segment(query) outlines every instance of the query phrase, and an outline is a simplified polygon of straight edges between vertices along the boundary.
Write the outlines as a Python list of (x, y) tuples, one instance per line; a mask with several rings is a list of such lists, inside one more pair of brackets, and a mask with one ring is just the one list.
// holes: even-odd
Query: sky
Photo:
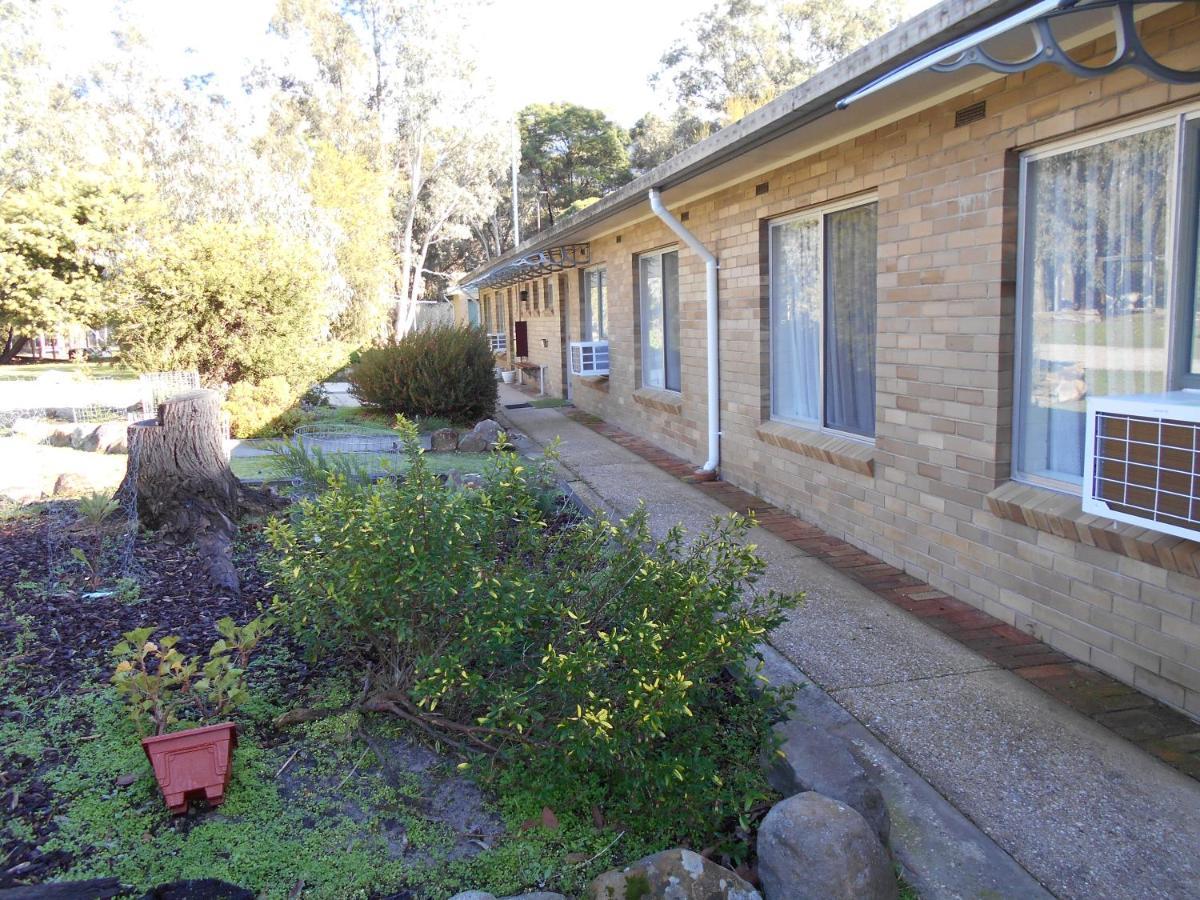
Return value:
[[(630, 126), (648, 110), (661, 108), (666, 98), (651, 89), (647, 81), (665, 50), (682, 34), (682, 24), (711, 6), (715, 0), (589, 0), (492, 0), (465, 29), (481, 51), (476, 64), (494, 84), (500, 110), (507, 114), (533, 102), (567, 101), (600, 109), (625, 128)], [(254, 62), (271, 57), (273, 43), (266, 33), (275, 0), (122, 0), (127, 15), (148, 36), (155, 62), (168, 76), (216, 72), (213, 88), (231, 97), (238, 93), (240, 75)], [(78, 63), (104, 41), (116, 22), (116, 5), (108, 0), (60, 0), (70, 29), (62, 38), (63, 50)], [(908, 16), (932, 4), (932, 0), (904, 0)]]

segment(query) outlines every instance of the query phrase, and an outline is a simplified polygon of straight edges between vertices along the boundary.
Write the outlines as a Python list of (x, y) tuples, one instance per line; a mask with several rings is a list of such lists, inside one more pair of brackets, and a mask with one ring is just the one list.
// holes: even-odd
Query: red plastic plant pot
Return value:
[(222, 723), (143, 739), (142, 745), (152, 766), (170, 812), (175, 815), (186, 814), (190, 800), (203, 799), (214, 807), (222, 803), (230, 780), (232, 752), (237, 743), (234, 723)]

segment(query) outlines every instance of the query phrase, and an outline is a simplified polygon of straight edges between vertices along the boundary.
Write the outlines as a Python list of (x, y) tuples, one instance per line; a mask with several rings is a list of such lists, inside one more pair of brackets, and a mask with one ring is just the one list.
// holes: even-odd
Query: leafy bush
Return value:
[(234, 437), (241, 438), (289, 436), (301, 425), (306, 424), (311, 417), (295, 406), (296, 393), (282, 375), (265, 378), (260, 384), (245, 380), (234, 384), (228, 390), (224, 404), (225, 409), (231, 417), (231, 432)]
[(179, 636), (164, 636), (156, 642), (151, 639), (158, 627), (148, 626), (127, 632), (111, 653), (118, 662), (110, 680), (119, 694), (127, 700), (131, 717), (141, 731), (148, 718), (155, 734), (160, 735), (182, 719), (211, 723), (223, 717), (247, 699), (244, 675), (251, 656), (261, 641), (274, 628), (271, 620), (258, 617), (239, 627), (228, 616), (216, 623), (220, 638), (213, 644), (207, 661), (184, 656), (177, 648)]
[(303, 240), (274, 228), (199, 221), (153, 244), (153, 248), (131, 258), (121, 274), (121, 285), (129, 297), (120, 331), (123, 362), (140, 371), (197, 370), (206, 384), (260, 382), (281, 375), (297, 393), (341, 364), (342, 347), (325, 339), (334, 304), (325, 276), (314, 262), (315, 249)]
[(477, 328), (441, 325), (411, 332), (395, 344), (365, 350), (349, 375), (353, 393), (364, 403), (392, 413), (402, 413), (409, 417), (443, 417), (457, 422), (472, 424), (494, 414), (497, 397), (495, 361), (484, 334)]
[(409, 469), (404, 479), (363, 486), (342, 483), (297, 507), (294, 517), (269, 524), (268, 538), (279, 553), (277, 615), (315, 650), (336, 653), (365, 667), (369, 690), (365, 708), (399, 715), (462, 750), (494, 754), (561, 809), (597, 806), (611, 819), (673, 839), (707, 840), (724, 820), (739, 817), (770, 795), (756, 763), (782, 695), (772, 690), (749, 692), (745, 678), (728, 675), (755, 655), (755, 646), (799, 598), (750, 590), (765, 565), (743, 541), (749, 524), (738, 516), (715, 520), (709, 530), (688, 542), (678, 527), (661, 541), (651, 538), (644, 509), (619, 522), (549, 518), (541, 495), (549, 463), (534, 467), (510, 454), (498, 454), (480, 487), (466, 490), (442, 484), (417, 454), (409, 432)]

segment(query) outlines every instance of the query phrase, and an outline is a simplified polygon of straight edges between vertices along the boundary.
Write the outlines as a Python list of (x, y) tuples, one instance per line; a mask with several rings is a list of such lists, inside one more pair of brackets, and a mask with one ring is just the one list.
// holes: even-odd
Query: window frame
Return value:
[(1186, 202), (1200, 203), (1186, 193), (1188, 179), (1194, 190), (1198, 186), (1195, 157), (1200, 154), (1200, 104), (1193, 103), (1165, 112), (1161, 111), (1093, 129), (1021, 150), (1018, 165), (1017, 234), (1016, 244), (1011, 461), (1011, 480), (1081, 497), (1083, 480), (1073, 481), (1025, 471), (1021, 468), (1025, 397), (1029, 356), (1033, 344), (1026, 283), (1029, 247), (1028, 226), (1028, 164), (1167, 126), (1175, 128), (1171, 177), (1175, 188), (1168, 191), (1167, 234), (1165, 249), (1166, 283), (1165, 311), (1168, 333), (1164, 348), (1166, 355), (1165, 391), (1200, 387), (1200, 376), (1189, 373), (1192, 325), (1187, 316), (1195, 316), (1200, 299), (1195, 288), (1189, 304), (1186, 300), (1188, 265), (1188, 249), (1180, 244), (1187, 225), (1181, 218)]
[[(826, 288), (826, 215), (875, 204), (878, 210), (879, 198), (877, 192), (872, 191), (805, 208), (766, 219), (767, 279), (768, 306), (766, 320), (769, 344), (768, 371), (768, 420), (816, 433), (826, 434), (874, 447), (877, 435), (867, 436), (825, 425), (827, 309), (829, 300)], [(822, 293), (820, 307), (818, 359), (818, 373), (820, 380), (817, 391), (818, 413), (816, 420), (797, 419), (776, 413), (774, 373), (775, 346), (774, 311), (776, 301), (773, 281), (774, 261), (772, 231), (776, 226), (814, 219), (819, 221), (818, 227)], [(878, 317), (878, 270), (876, 284), (876, 312)], [(879, 244), (877, 230), (876, 239), (876, 252), (877, 264)], [(876, 351), (878, 351), (878, 319), (876, 333)], [(878, 416), (876, 416), (876, 433), (878, 430)]]
[(657, 258), (662, 272), (662, 256), (671, 253), (676, 253), (676, 283), (677, 315), (681, 315), (682, 299), (679, 283), (679, 266), (682, 258), (679, 244), (672, 244), (637, 253), (635, 257), (634, 271), (638, 297), (638, 324), (637, 347), (640, 373), (639, 388), (649, 390), (657, 390), (676, 395), (682, 395), (682, 332), (680, 336), (680, 385), (676, 389), (666, 386), (668, 350), (666, 337), (668, 333), (666, 295), (665, 284), (663, 292), (663, 373), (664, 387), (657, 387), (646, 383), (644, 322), (645, 318), (644, 298), (642, 288), (641, 266), (644, 259)]

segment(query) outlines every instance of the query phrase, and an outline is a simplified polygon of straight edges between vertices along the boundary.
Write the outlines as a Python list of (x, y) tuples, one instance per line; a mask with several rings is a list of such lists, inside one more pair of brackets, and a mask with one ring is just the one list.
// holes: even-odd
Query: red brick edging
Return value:
[(760, 526), (805, 553), (826, 562), (887, 601), (914, 614), (928, 624), (1002, 668), (1030, 682), (1069, 707), (1099, 723), (1188, 776), (1200, 780), (1200, 724), (1148, 696), (1085, 663), (1078, 662), (1028, 634), (933, 587), (764, 500), (723, 481), (698, 479), (692, 464), (606, 421), (578, 410), (562, 410), (566, 415), (672, 475), (688, 482), (737, 513), (754, 516)]

